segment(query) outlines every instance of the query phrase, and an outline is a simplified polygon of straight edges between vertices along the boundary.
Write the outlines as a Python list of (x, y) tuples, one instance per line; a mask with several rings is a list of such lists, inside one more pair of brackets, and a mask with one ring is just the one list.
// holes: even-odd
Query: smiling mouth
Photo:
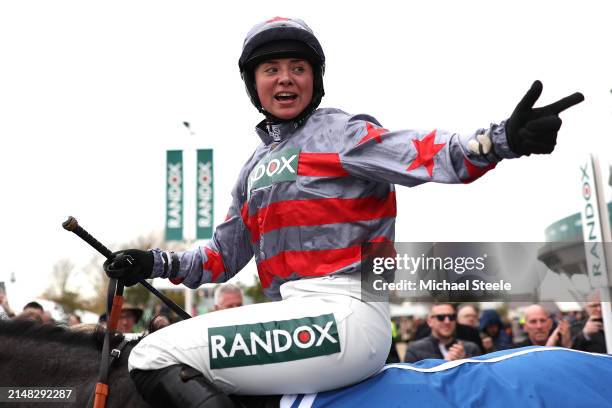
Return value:
[(289, 92), (280, 92), (274, 95), (274, 99), (278, 101), (292, 101), (296, 99), (297, 99), (297, 94)]

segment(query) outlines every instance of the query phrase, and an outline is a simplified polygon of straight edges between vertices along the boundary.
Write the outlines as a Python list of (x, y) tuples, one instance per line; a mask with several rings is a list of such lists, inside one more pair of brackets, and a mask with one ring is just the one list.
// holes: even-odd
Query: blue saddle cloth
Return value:
[(612, 355), (588, 353), (553, 347), (527, 347), (519, 349), (507, 350), (468, 359), (450, 362), (432, 359), (424, 360), (414, 364), (399, 364), (387, 365), (376, 375), (358, 384), (337, 390), (313, 394), (285, 395), (281, 400), (281, 408), (400, 407), (510, 407), (514, 408), (541, 407), (583, 407), (587, 408), (612, 407)]

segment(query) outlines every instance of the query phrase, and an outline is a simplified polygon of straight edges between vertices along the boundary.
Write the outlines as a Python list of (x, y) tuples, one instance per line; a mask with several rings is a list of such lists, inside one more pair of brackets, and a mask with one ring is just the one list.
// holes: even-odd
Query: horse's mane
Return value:
[[(73, 330), (66, 327), (54, 324), (43, 324), (37, 321), (16, 319), (17, 320), (0, 320), (0, 338), (7, 337), (26, 339), (33, 341), (48, 342), (57, 342), (67, 346), (88, 347), (98, 349), (102, 348), (104, 336), (104, 329), (100, 326), (91, 325), (91, 327), (78, 330)], [(123, 334), (117, 332), (113, 332), (110, 338), (110, 344), (112, 348), (120, 343), (124, 338)], [(139, 341), (133, 339), (130, 343)]]

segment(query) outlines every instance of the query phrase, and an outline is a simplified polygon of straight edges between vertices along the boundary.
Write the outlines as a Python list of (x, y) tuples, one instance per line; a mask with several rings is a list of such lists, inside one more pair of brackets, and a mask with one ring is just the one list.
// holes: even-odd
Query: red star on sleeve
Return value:
[(381, 135), (388, 132), (388, 130), (383, 128), (377, 128), (373, 126), (370, 122), (366, 122), (366, 128), (367, 134), (356, 144), (359, 145), (366, 142), (371, 139), (375, 139), (377, 143), (381, 143), (382, 139)]
[(225, 271), (224, 265), (222, 259), (221, 254), (206, 247), (205, 252), (208, 258), (208, 260), (203, 264), (203, 268), (211, 271), (212, 276), (211, 281), (213, 284), (217, 279), (221, 273)]
[(413, 170), (421, 166), (425, 167), (430, 177), (433, 177), (434, 157), (445, 145), (445, 143), (439, 144), (435, 144), (434, 142), (436, 131), (435, 129), (421, 140), (415, 139), (413, 141), (417, 154), (414, 160), (406, 170), (407, 171)]

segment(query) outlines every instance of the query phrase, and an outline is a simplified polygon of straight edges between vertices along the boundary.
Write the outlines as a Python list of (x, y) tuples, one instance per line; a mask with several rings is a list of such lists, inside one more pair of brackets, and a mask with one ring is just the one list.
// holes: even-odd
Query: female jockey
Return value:
[(129, 361), (130, 373), (144, 399), (155, 406), (179, 407), (223, 406), (232, 404), (224, 394), (271, 394), (319, 392), (356, 383), (376, 373), (383, 365), (390, 349), (391, 333), (387, 302), (364, 302), (360, 297), (360, 245), (372, 242), (393, 242), (396, 211), (394, 183), (413, 187), (425, 182), (468, 183), (484, 174), (504, 158), (552, 152), (561, 123), (558, 113), (584, 99), (579, 92), (546, 107), (532, 108), (543, 87), (537, 80), (507, 121), (480, 130), (469, 136), (437, 130), (387, 131), (372, 115), (352, 115), (333, 108), (316, 109), (324, 94), (323, 80), (325, 58), (321, 45), (309, 27), (299, 19), (275, 18), (256, 25), (247, 35), (238, 64), (251, 101), (266, 118), (255, 129), (262, 142), (244, 166), (232, 191), (233, 200), (226, 220), (218, 226), (211, 241), (196, 250), (181, 252), (127, 250), (119, 252), (103, 265), (107, 274), (131, 286), (141, 278), (164, 277), (193, 288), (208, 282), (220, 283), (232, 278), (254, 255), (264, 293), (276, 302), (250, 305), (203, 315), (167, 327), (144, 338), (132, 351)]

